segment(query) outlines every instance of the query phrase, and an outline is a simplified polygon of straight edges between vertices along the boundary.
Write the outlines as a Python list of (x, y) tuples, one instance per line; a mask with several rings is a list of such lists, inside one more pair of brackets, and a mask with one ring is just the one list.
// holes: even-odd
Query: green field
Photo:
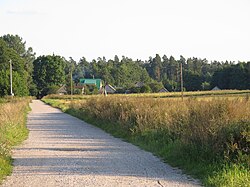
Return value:
[(201, 180), (205, 186), (249, 186), (250, 182), (250, 106), (249, 91), (242, 91), (231, 90), (227, 91), (205, 92), (184, 92), (185, 96), (183, 102), (180, 97), (180, 93), (148, 94), (108, 95), (108, 97), (102, 96), (59, 96), (53, 95), (43, 98), (44, 101), (92, 124), (96, 125), (110, 133), (125, 140), (140, 146), (144, 149), (150, 151), (172, 165), (181, 168), (187, 173)]

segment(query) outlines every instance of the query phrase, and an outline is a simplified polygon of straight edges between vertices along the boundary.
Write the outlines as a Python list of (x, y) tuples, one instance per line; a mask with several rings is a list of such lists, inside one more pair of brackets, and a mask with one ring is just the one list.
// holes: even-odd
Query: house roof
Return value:
[(64, 85), (60, 87), (57, 91), (57, 93), (67, 93), (65, 85)]
[(99, 79), (80, 79), (80, 83), (87, 84), (95, 84), (101, 80)]
[(107, 93), (115, 93), (116, 91), (116, 89), (112, 86), (108, 84), (106, 86), (105, 84), (105, 89)]
[(112, 86), (109, 84), (108, 83), (105, 87), (105, 89), (110, 89), (114, 91), (116, 91), (116, 89)]
[(80, 79), (80, 84), (89, 85), (96, 85), (96, 86), (98, 89), (99, 91), (101, 87), (101, 79)]
[(158, 91), (160, 92), (170, 92), (165, 88), (163, 88)]
[(212, 89), (213, 91), (218, 90), (222, 90), (217, 86), (216, 86)]
[(135, 87), (141, 87), (145, 84), (142, 82), (136, 82), (135, 85)]

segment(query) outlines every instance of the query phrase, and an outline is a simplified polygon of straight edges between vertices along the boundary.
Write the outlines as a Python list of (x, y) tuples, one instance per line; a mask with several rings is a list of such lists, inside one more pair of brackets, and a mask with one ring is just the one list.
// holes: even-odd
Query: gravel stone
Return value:
[(120, 139), (115, 138), (96, 127), (88, 124), (78, 119), (49, 106), (38, 100), (34, 100), (30, 105), (32, 109), (28, 116), (27, 126), (30, 131), (28, 139), (20, 146), (13, 149), (14, 167), (12, 175), (7, 177), (2, 186), (24, 187), (73, 186), (105, 186), (109, 187), (126, 186), (133, 186), (137, 187), (144, 186), (154, 187), (181, 186), (200, 186), (199, 181), (195, 180), (188, 176), (183, 174), (179, 169), (171, 167), (152, 154)]

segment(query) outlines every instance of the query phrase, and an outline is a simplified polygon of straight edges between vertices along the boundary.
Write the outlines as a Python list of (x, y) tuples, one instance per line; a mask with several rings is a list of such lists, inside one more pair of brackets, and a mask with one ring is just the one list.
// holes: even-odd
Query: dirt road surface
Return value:
[(51, 107), (38, 100), (34, 100), (30, 105), (32, 109), (28, 116), (28, 121), (27, 125), (30, 131), (28, 139), (20, 146), (14, 149), (13, 153), (14, 163), (14, 169), (13, 174), (6, 179), (2, 185), (4, 187), (8, 186), (19, 187), (66, 186), (64, 187), (75, 186), (83, 187), (88, 186), (105, 186), (103, 187), (133, 186), (137, 187), (144, 186), (155, 187), (170, 186), (199, 186), (199, 182), (181, 173), (180, 170), (172, 168), (150, 153), (142, 150), (135, 146), (113, 137), (99, 129), (80, 120), (64, 113), (57, 109)]

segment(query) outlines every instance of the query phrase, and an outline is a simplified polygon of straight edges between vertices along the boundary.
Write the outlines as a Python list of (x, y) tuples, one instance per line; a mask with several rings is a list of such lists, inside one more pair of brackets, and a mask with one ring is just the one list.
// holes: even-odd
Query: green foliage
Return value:
[(243, 187), (249, 187), (250, 182), (250, 178), (249, 174), (250, 170), (243, 167), (239, 165), (235, 164), (228, 164), (223, 167), (218, 169), (217, 170), (214, 175), (209, 176), (207, 182), (206, 180), (206, 184), (210, 186), (212, 184), (213, 186), (230, 187), (234, 187), (238, 186)]
[(61, 88), (59, 86), (55, 85), (50, 85), (44, 89), (43, 90), (43, 95), (50, 94), (56, 94), (58, 89)]
[[(207, 90), (212, 88), (218, 86), (223, 89), (239, 89), (241, 90), (250, 88), (250, 62), (240, 62), (236, 65), (232, 62), (223, 62), (213, 61), (209, 63), (206, 59), (191, 58), (185, 59), (182, 55), (178, 61), (171, 55), (169, 59), (165, 54), (162, 58), (157, 54), (156, 54), (155, 58), (150, 58), (148, 62), (145, 63), (141, 66), (146, 67), (148, 73), (151, 78), (159, 82), (162, 82), (167, 89), (171, 91), (180, 91), (180, 65), (182, 62), (183, 68), (184, 82), (184, 86), (187, 91)], [(211, 86), (210, 88), (209, 83)]]
[(149, 78), (147, 71), (140, 64), (140, 63), (129, 58), (125, 57), (124, 56), (120, 62), (118, 57), (113, 60), (108, 60), (107, 62), (105, 58), (98, 58), (96, 62), (96, 59), (91, 62), (87, 62), (87, 60), (83, 57), (78, 64), (77, 63), (73, 74), (74, 80), (76, 83), (79, 82), (79, 79), (84, 77), (85, 78), (93, 78), (93, 77), (102, 79), (104, 82), (113, 85), (120, 87), (124, 87), (128, 88), (134, 85), (136, 81), (142, 81), (146, 83), (150, 81), (150, 76)]
[(10, 90), (9, 85), (10, 85), (9, 80), (9, 73), (7, 71), (1, 70), (0, 71), (0, 96), (8, 95), (10, 94)]
[[(78, 79), (74, 81), (78, 83), (79, 83), (79, 79), (81, 78), (77, 77), (76, 78), (76, 73), (73, 74), (74, 70), (75, 72), (76, 66), (76, 60), (75, 62), (71, 56), (69, 61), (65, 61), (66, 64), (65, 69), (65, 81), (66, 89), (68, 93), (71, 93), (71, 84), (73, 89), (74, 82), (73, 78)], [(73, 92), (74, 94), (74, 89), (72, 90)]]
[(33, 84), (35, 83), (31, 84), (29, 88), (30, 94), (32, 96), (37, 96), (38, 94), (38, 90), (35, 84)]
[(91, 93), (88, 86), (86, 84), (84, 87), (84, 94), (88, 95), (92, 94)]
[[(83, 56), (78, 63), (71, 58), (69, 61), (66, 61), (65, 73), (67, 77), (67, 88), (70, 88), (70, 73), (73, 69), (73, 83), (77, 84), (81, 78), (100, 78), (106, 83), (110, 84), (118, 88), (118, 93), (123, 93), (129, 89), (133, 93), (138, 93), (150, 90), (139, 90), (138, 88), (134, 88), (136, 82), (142, 82), (146, 85), (149, 85), (152, 92), (158, 92), (163, 86), (170, 91), (180, 91), (180, 65), (182, 62), (183, 68), (184, 89), (188, 91), (208, 90), (216, 84), (220, 87), (221, 84), (213, 80), (225, 81), (224, 76), (231, 76), (233, 81), (229, 83), (232, 86), (224, 88), (236, 89), (235, 88), (239, 89), (248, 88), (250, 78), (246, 72), (249, 72), (250, 67), (249, 63), (242, 63), (240, 70), (234, 70), (236, 73), (224, 74), (218, 78), (215, 72), (221, 71), (226, 68), (230, 68), (235, 69), (232, 62), (220, 62), (214, 61), (209, 63), (206, 59), (191, 58), (185, 59), (182, 55), (178, 61), (172, 55), (168, 58), (165, 54), (162, 58), (157, 54), (154, 58), (150, 58), (149, 60), (144, 62), (140, 60), (135, 61), (127, 57), (123, 56), (121, 60), (116, 56), (113, 61), (112, 59), (107, 60), (105, 57), (97, 58), (97, 60), (88, 61)], [(245, 72), (240, 74), (242, 66)]]
[(177, 89), (177, 82), (173, 81), (174, 80), (164, 79), (163, 82), (164, 87), (168, 90), (171, 91), (176, 91)]
[(74, 89), (74, 93), (75, 95), (79, 95), (82, 94), (82, 90), (80, 89)]
[(186, 71), (183, 76), (184, 82), (184, 87), (185, 87), (187, 91), (194, 91), (201, 90), (202, 88), (202, 79), (199, 74), (191, 71)]
[(210, 83), (206, 82), (204, 82), (201, 84), (202, 90), (209, 90), (211, 86), (210, 87)]
[(1, 37), (1, 39), (3, 39), (5, 41), (9, 48), (11, 48), (16, 51), (19, 55), (24, 55), (25, 51), (26, 53), (25, 47), (25, 43), (27, 42), (23, 42), (21, 37), (20, 37), (17, 35), (13, 36), (15, 35), (13, 35), (8, 34)]
[(13, 49), (24, 61), (24, 68), (27, 73), (27, 86), (29, 90), (30, 94), (34, 93), (34, 85), (32, 77), (33, 71), (33, 62), (35, 59), (35, 53), (34, 53), (32, 48), (30, 47), (29, 46), (26, 50), (26, 44), (21, 37), (17, 35), (12, 35), (8, 34), (1, 37), (0, 38), (3, 39), (9, 48)]
[(250, 62), (246, 62), (248, 63), (239, 63), (235, 65), (226, 66), (223, 68), (215, 72), (213, 76), (212, 81), (211, 83), (212, 87), (217, 86), (222, 89), (237, 89), (241, 90), (246, 89), (250, 89)]
[(140, 89), (140, 93), (148, 93), (152, 92), (152, 91), (150, 87), (151, 86), (145, 85), (143, 85)]
[(29, 95), (29, 89), (27, 85), (25, 84), (27, 84), (27, 80), (24, 80), (22, 76), (23, 75), (18, 74), (17, 72), (13, 72), (13, 93), (14, 91), (15, 95), (20, 96), (25, 96)]
[(153, 82), (149, 83), (149, 85), (150, 89), (151, 87), (152, 92), (157, 92), (155, 93), (159, 92), (159, 90), (163, 88), (163, 84), (160, 82)]
[(116, 89), (116, 93), (119, 94), (124, 94), (126, 92), (126, 88), (122, 88), (120, 87)]
[(224, 138), (227, 139), (224, 141), (228, 142), (223, 146), (225, 146), (227, 151), (225, 152), (224, 153), (225, 159), (226, 159), (233, 162), (240, 163), (246, 163), (246, 165), (250, 167), (250, 122), (247, 120), (242, 119), (244, 120), (237, 122), (232, 122), (229, 127), (223, 128), (221, 134), (223, 133)]
[[(250, 62), (239, 62), (236, 64), (227, 61), (223, 62), (214, 61), (209, 62), (205, 59), (195, 58), (195, 57), (185, 59), (182, 55), (178, 60), (172, 56), (168, 57), (157, 54), (153, 57), (149, 57), (149, 61), (134, 60), (124, 56), (120, 60), (117, 56), (109, 60), (104, 57), (100, 57), (95, 60), (89, 61), (83, 57), (77, 63), (71, 56), (68, 61), (62, 57), (53, 55), (41, 56), (36, 59), (32, 47), (26, 48), (26, 43), (20, 36), (8, 34), (0, 37), (0, 67), (1, 75), (0, 82), (1, 88), (0, 97), (9, 94), (9, 82), (7, 77), (9, 68), (9, 59), (13, 60), (13, 71), (19, 73), (15, 75), (14, 92), (17, 95), (29, 95), (27, 94), (42, 96), (47, 94), (46, 91), (49, 86), (66, 84), (66, 89), (70, 88), (71, 84), (78, 84), (81, 78), (99, 78), (103, 80), (105, 84), (110, 84), (115, 87), (119, 87), (122, 93), (131, 88), (131, 92), (137, 93), (144, 92), (158, 92), (160, 88), (150, 83), (162, 84), (170, 91), (180, 91), (180, 66), (182, 63), (183, 69), (183, 76), (185, 90), (189, 91), (208, 90), (216, 86), (222, 89), (250, 89)], [(134, 88), (135, 82), (142, 82), (150, 87), (140, 89)], [(71, 72), (73, 79), (71, 82)]]
[(38, 90), (40, 96), (42, 96), (47, 95), (50, 87), (53, 86), (57, 86), (58, 87), (65, 83), (65, 72), (66, 62), (62, 57), (53, 55), (54, 56), (49, 55), (47, 56), (41, 56), (37, 58), (34, 62), (34, 73), (33, 78)]
[(96, 86), (94, 85), (85, 85), (84, 88), (84, 94), (89, 95), (98, 94), (99, 92)]
[(131, 87), (130, 90), (131, 93), (140, 93), (141, 88), (139, 87)]
[(12, 60), (13, 78), (13, 91), (16, 96), (25, 96), (29, 94), (28, 81), (29, 74), (25, 68), (25, 64), (24, 59), (19, 56), (13, 49), (9, 48), (8, 47), (6, 43), (0, 37), (0, 76), (0, 87), (1, 85), (0, 92), (0, 96), (10, 95), (10, 63), (10, 59)]
[(92, 94), (98, 94), (99, 92), (96, 86), (95, 85), (92, 91)]

